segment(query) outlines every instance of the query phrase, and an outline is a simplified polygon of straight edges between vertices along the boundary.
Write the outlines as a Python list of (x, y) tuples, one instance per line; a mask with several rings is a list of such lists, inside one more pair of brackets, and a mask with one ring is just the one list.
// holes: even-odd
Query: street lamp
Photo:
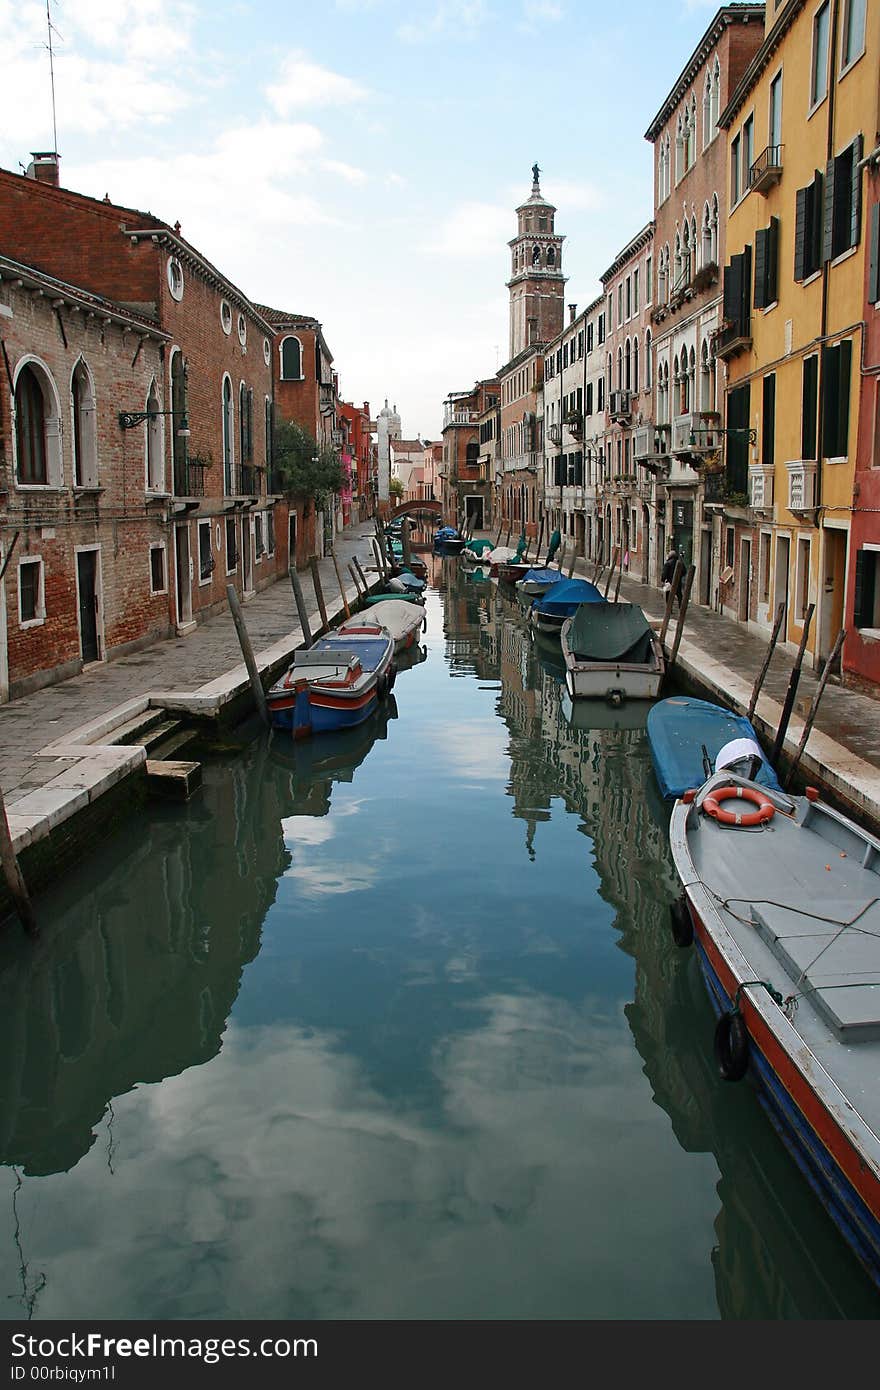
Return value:
[(180, 414), (180, 425), (176, 432), (178, 437), (185, 438), (190, 438), (190, 431), (186, 414), (177, 412), (173, 410), (149, 410), (141, 412), (120, 412), (118, 417), (121, 430), (132, 429), (145, 422), (149, 422), (161, 416)]

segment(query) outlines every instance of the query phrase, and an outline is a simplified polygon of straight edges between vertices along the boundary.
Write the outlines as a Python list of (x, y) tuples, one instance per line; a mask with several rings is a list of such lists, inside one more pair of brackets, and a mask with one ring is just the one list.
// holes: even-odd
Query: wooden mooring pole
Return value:
[(365, 599), (370, 594), (370, 588), (368, 582), (357, 557), (354, 557), (352, 562), (360, 578), (363, 588), (363, 595)]
[(691, 565), (688, 569), (679, 610), (674, 641), (667, 667), (667, 673), (673, 669), (676, 661), (683, 631), (685, 618), (695, 574), (695, 566)]
[(407, 570), (411, 570), (411, 562), (412, 556), (410, 536), (410, 527), (408, 519), (404, 518), (401, 525), (401, 534), (402, 552), (404, 565)]
[(571, 578), (573, 575), (577, 557), (577, 542), (573, 539), (572, 546), (572, 552), (566, 577)]
[(295, 568), (292, 565), (289, 569), (289, 576), (295, 599), (301, 628), (307, 649), (312, 645), (312, 638), (300, 580)]
[(352, 562), (349, 562), (347, 567), (355, 585), (359, 604), (363, 599), (364, 595), (362, 591), (360, 582), (358, 578), (357, 573)]
[(607, 599), (618, 556), (618, 547), (614, 546), (612, 550), (609, 568), (603, 597)]
[(801, 759), (817, 713), (819, 704), (829, 676), (838, 656), (846, 635), (846, 629), (841, 629), (836, 640), (833, 648), (827, 659), (815, 692), (806, 720), (799, 745), (793, 760), (788, 770), (784, 784), (786, 789), (790, 786), (795, 771)]
[(330, 551), (339, 587), (344, 613), (346, 618), (351, 617), (351, 612), (346, 593), (344, 583), (335, 549)]
[(249, 636), (246, 627), (238, 595), (233, 584), (227, 584), (226, 591), (230, 609), (247, 670), (258, 713), (263, 723), (268, 726), (270, 721), (265, 694)]
[(317, 555), (311, 555), (309, 561), (314, 589), (322, 622), (322, 633), (329, 632), (329, 625), (318, 566), (318, 559)]
[(40, 934), (30, 897), (13, 846), (2, 790), (0, 790), (0, 863), (5, 881), (17, 913), (24, 928), (34, 938)]
[(755, 681), (746, 715), (747, 720), (751, 721), (754, 714), (761, 689), (768, 670), (781, 627), (786, 607), (785, 602), (780, 602), (777, 607), (774, 623), (764, 660)]
[(682, 560), (678, 557), (669, 590), (666, 596), (666, 607), (659, 635), (661, 648), (665, 640), (667, 630), (670, 620), (673, 606), (678, 585), (681, 579), (684, 567)]
[(535, 564), (537, 567), (540, 563), (540, 555), (543, 538), (545, 523), (545, 517), (543, 513), (540, 519), (540, 523), (536, 547), (535, 554)]
[(770, 759), (772, 766), (779, 772), (778, 761), (784, 746), (785, 737), (793, 708), (803, 660), (807, 644), (810, 627), (816, 604), (810, 603), (805, 614), (801, 641), (791, 674), (779, 726)]

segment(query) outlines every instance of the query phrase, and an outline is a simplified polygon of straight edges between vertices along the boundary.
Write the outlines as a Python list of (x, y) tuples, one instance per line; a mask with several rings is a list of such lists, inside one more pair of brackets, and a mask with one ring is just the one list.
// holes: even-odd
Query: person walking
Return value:
[(675, 597), (680, 611), (682, 596), (682, 583), (684, 572), (684, 561), (674, 547), (670, 547), (669, 552), (664, 562), (661, 572), (661, 587), (664, 595), (668, 595), (675, 578), (676, 568), (681, 558), (681, 566), (675, 588)]

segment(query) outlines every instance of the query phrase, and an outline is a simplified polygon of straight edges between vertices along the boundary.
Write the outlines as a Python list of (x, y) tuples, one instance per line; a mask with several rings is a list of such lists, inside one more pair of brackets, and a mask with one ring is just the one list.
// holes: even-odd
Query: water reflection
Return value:
[(494, 584), (473, 585), (449, 559), (434, 564), (424, 653), (380, 718), (346, 734), (294, 744), (258, 737), (240, 757), (207, 766), (204, 795), (185, 808), (155, 807), (43, 907), (53, 922), (38, 947), (7, 943), (0, 979), (4, 1069), (1, 1190), (10, 1212), (0, 1254), (3, 1291), (37, 1317), (534, 1317), (876, 1316), (877, 1304), (744, 1088), (724, 1088), (712, 1075), (710, 1014), (692, 960), (673, 948), (665, 909), (675, 890), (660, 804), (642, 731), (625, 708), (598, 722), (567, 703), (557, 670), (529, 635), (516, 604)]

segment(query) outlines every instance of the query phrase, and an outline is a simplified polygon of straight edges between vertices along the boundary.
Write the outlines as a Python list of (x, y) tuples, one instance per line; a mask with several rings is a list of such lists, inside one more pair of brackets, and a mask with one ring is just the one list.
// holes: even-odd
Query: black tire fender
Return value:
[(674, 942), (679, 948), (687, 948), (693, 944), (693, 923), (685, 897), (682, 895), (670, 905), (670, 927)]
[(747, 1026), (741, 1014), (734, 1010), (722, 1014), (716, 1027), (714, 1038), (714, 1052), (720, 1075), (725, 1081), (738, 1081), (742, 1079), (748, 1067), (749, 1055), (749, 1043)]

